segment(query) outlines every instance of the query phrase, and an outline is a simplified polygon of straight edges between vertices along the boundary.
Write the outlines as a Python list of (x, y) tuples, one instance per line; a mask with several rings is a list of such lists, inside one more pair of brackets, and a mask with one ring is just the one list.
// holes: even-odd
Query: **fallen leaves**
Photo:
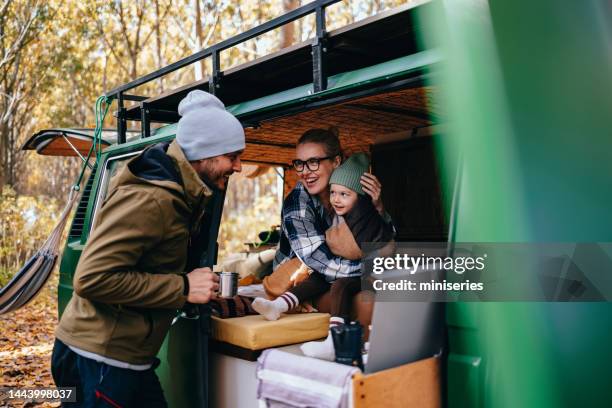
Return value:
[[(27, 388), (36, 387), (54, 387), (50, 366), (51, 356), (54, 339), (54, 331), (57, 324), (57, 274), (54, 274), (35, 300), (23, 308), (12, 313), (0, 316), (0, 382), (3, 387)], [(7, 406), (24, 407), (60, 407), (59, 402), (54, 403), (28, 402), (20, 401)]]

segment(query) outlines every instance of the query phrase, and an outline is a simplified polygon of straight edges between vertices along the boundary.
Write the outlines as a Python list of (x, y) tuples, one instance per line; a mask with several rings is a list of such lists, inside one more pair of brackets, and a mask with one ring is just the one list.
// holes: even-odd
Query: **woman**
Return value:
[[(333, 213), (330, 202), (329, 180), (334, 169), (342, 163), (342, 152), (336, 128), (329, 129), (311, 129), (304, 133), (298, 141), (296, 149), (296, 160), (292, 161), (300, 180), (286, 198), (283, 204), (280, 246), (274, 261), (274, 269), (280, 264), (296, 255), (313, 270), (330, 277), (348, 276), (360, 268), (360, 261), (347, 261), (333, 255), (325, 243), (325, 231), (330, 225)], [(381, 184), (375, 176), (366, 172), (361, 179), (363, 189), (370, 196), (375, 207), (380, 214), (385, 214), (381, 197)]]
[[(337, 130), (332, 129), (311, 129), (304, 133), (298, 141), (296, 149), (296, 160), (292, 161), (300, 180), (284, 201), (282, 213), (282, 222), (280, 244), (274, 262), (274, 268), (292, 258), (297, 257), (313, 271), (313, 275), (318, 276), (319, 280), (333, 281), (342, 278), (358, 277), (361, 273), (361, 261), (342, 258), (333, 254), (325, 242), (325, 231), (331, 226), (333, 212), (330, 201), (329, 181), (333, 171), (342, 161), (342, 153)], [(384, 211), (381, 199), (381, 184), (375, 176), (366, 172), (360, 180), (364, 191), (372, 198), (372, 202), (377, 211), (382, 215)], [(333, 359), (333, 346), (329, 337), (323, 342), (310, 342), (302, 348), (305, 354), (315, 357)], [(297, 306), (297, 299), (302, 297), (298, 296), (281, 297), (276, 304), (282, 312)], [(359, 280), (354, 279), (351, 290), (343, 289), (342, 294), (352, 296), (360, 290)], [(290, 291), (298, 291), (304, 285), (299, 285)], [(384, 214), (385, 221), (390, 222), (389, 216)], [(332, 290), (331, 297), (340, 296)], [(338, 321), (330, 321), (330, 325), (338, 324)]]

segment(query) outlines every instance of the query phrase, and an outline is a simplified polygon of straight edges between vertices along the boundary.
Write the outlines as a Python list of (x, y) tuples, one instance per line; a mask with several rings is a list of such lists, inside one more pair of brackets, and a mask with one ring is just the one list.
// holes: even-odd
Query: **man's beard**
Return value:
[[(218, 191), (222, 192), (227, 189), (228, 179), (225, 178), (225, 176), (229, 177), (234, 172), (227, 173), (223, 173), (212, 168), (213, 167), (211, 164), (207, 164), (203, 172), (201, 172), (200, 177), (205, 184), (212, 189)], [(222, 182), (224, 186), (218, 186)]]
[(218, 184), (218, 182), (216, 182), (206, 176), (202, 176), (203, 181), (207, 186), (213, 190), (217, 191), (222, 192), (226, 191), (227, 187), (227, 183), (224, 183), (222, 188)]

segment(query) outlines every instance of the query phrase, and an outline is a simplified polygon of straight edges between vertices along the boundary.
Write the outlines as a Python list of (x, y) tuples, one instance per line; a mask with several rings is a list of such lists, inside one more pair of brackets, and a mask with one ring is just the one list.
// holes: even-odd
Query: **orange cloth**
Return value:
[(263, 279), (263, 284), (267, 297), (272, 300), (276, 298), (294, 286), (308, 277), (310, 272), (308, 268), (296, 257), (279, 265), (275, 271), (271, 275), (267, 276)]
[(238, 285), (239, 286), (247, 286), (261, 283), (261, 279), (260, 281), (255, 275), (251, 274), (248, 275), (239, 280)]
[[(274, 299), (281, 295), (307, 278), (312, 271), (296, 257), (280, 265), (271, 275), (267, 276), (263, 279), (263, 284), (266, 295), (269, 299)], [(342, 223), (333, 226), (326, 231), (326, 242), (332, 252), (336, 255), (348, 259), (356, 260), (362, 258), (362, 253), (346, 223)]]
[(327, 229), (325, 233), (326, 237), (326, 243), (333, 254), (349, 260), (358, 260), (362, 258), (363, 254), (346, 222), (342, 222)]

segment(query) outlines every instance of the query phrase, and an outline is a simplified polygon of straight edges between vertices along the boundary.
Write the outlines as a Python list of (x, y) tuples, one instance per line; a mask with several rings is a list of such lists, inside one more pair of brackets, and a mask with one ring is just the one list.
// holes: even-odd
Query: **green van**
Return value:
[[(325, 8), (338, 0), (317, 0), (264, 24), (106, 93), (117, 100), (117, 127), (85, 185), (72, 222), (60, 265), (59, 314), (72, 296), (72, 276), (113, 173), (123, 163), (149, 145), (175, 137), (178, 102), (193, 88), (215, 93), (244, 125), (247, 141), (244, 162), (284, 168), (285, 190), (297, 179), (290, 166), (297, 137), (311, 127), (337, 126), (346, 151), (370, 151), (374, 172), (382, 182), (384, 204), (396, 223), (398, 241), (491, 242), (612, 241), (611, 141), (609, 127), (612, 63), (609, 43), (611, 8), (594, 2), (558, 5), (554, 0), (530, 1), (417, 1), (329, 32), (325, 28)], [(443, 357), (442, 400), (447, 407), (520, 407), (609, 406), (612, 395), (612, 308), (610, 303), (536, 303), (516, 302), (464, 303), (446, 303), (446, 349)], [(179, 318), (172, 327), (159, 354), (162, 364), (157, 371), (171, 407), (236, 406), (213, 395), (209, 379), (220, 372), (209, 364), (210, 317), (204, 306), (199, 319)], [(313, 12), (317, 20), (315, 38), (237, 67), (221, 70), (220, 52)], [(133, 89), (210, 56), (214, 72), (211, 77), (149, 98), (128, 93)], [(65, 142), (86, 153), (92, 132), (78, 129), (50, 129), (36, 134), (25, 146), (42, 154), (61, 154)], [(216, 264), (217, 239), (225, 197), (219, 196), (212, 200), (206, 235), (199, 237), (200, 265)], [(571, 102), (578, 88), (589, 107), (576, 110)], [(140, 132), (128, 131), (128, 122), (140, 122)], [(384, 405), (403, 406), (402, 401), (382, 401)], [(587, 62), (578, 64), (568, 54)], [(153, 130), (151, 123), (166, 124)]]

